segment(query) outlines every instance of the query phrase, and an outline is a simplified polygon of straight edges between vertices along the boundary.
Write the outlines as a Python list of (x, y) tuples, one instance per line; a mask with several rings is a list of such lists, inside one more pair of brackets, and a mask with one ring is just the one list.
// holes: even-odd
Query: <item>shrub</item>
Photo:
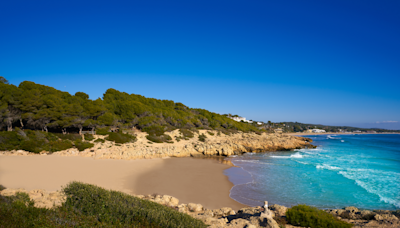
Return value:
[(120, 133), (109, 132), (108, 135), (108, 137), (106, 137), (106, 140), (113, 141), (116, 143), (120, 143), (121, 144), (130, 142), (134, 142), (136, 139), (136, 137), (132, 135), (128, 134)]
[(19, 149), (19, 146), (21, 142), (23, 139), (24, 138), (17, 133), (18, 132), (12, 131), (1, 131), (0, 134), (0, 150), (6, 151), (4, 150), (10, 150)]
[(94, 139), (94, 136), (91, 134), (86, 133), (85, 135), (84, 133), (84, 139), (88, 141), (90, 141)]
[(194, 136), (193, 132), (191, 130), (187, 129), (181, 129), (179, 130), (182, 135), (183, 135), (183, 139), (188, 140), (190, 139), (188, 138), (193, 138)]
[(163, 134), (163, 135), (158, 136), (154, 135), (147, 135), (146, 138), (151, 141), (153, 142), (160, 143), (166, 142), (169, 143), (173, 143), (172, 140), (172, 138), (168, 135)]
[(208, 134), (212, 136), (215, 135), (213, 132), (207, 131)]
[(104, 189), (93, 185), (85, 184), (78, 182), (72, 182), (63, 189), (67, 197), (64, 207), (74, 208), (73, 210), (80, 213), (85, 216), (93, 217), (97, 220), (113, 226), (130, 227), (134, 226), (141, 227), (164, 227), (168, 228), (183, 227), (207, 227), (202, 221), (195, 219), (188, 215), (177, 211), (171, 208), (149, 201), (140, 199), (136, 197), (123, 193)]
[(104, 143), (106, 141), (103, 139), (99, 138), (93, 141), (96, 142)]
[(109, 132), (109, 127), (105, 127), (103, 128), (97, 128), (96, 130), (96, 134), (101, 135), (107, 135), (110, 131)]
[(60, 207), (52, 209), (40, 208), (34, 207), (34, 203), (26, 193), (18, 193), (14, 196), (4, 196), (0, 197), (0, 227), (8, 227), (12, 228), (27, 227), (104, 227), (107, 225), (98, 221), (93, 217), (83, 215), (65, 207)]
[(298, 205), (293, 207), (286, 212), (286, 215), (288, 223), (297, 226), (316, 228), (349, 228), (354, 225), (339, 220), (332, 215), (326, 212), (310, 206), (304, 205)]
[(94, 144), (93, 143), (85, 142), (81, 141), (83, 140), (76, 140), (75, 142), (74, 140), (75, 147), (80, 151), (82, 151), (88, 148), (90, 148), (94, 146)]
[(65, 140), (69, 140), (73, 141), (77, 140), (82, 139), (82, 136), (78, 134), (68, 134), (56, 133), (52, 133), (55, 135), (59, 138)]
[(143, 131), (148, 133), (150, 135), (160, 136), (163, 135), (166, 129), (166, 127), (165, 126), (157, 125), (153, 125), (155, 126), (146, 127), (142, 129)]
[(54, 152), (68, 149), (73, 147), (73, 145), (71, 141), (67, 140), (57, 140), (59, 141), (49, 142), (49, 152)]
[(39, 153), (42, 151), (49, 151), (50, 149), (49, 143), (42, 139), (30, 139), (23, 141), (20, 145), (20, 149), (31, 152), (35, 153)]
[(205, 142), (206, 138), (207, 138), (206, 135), (202, 134), (200, 135), (199, 135), (198, 139), (200, 140), (198, 141)]

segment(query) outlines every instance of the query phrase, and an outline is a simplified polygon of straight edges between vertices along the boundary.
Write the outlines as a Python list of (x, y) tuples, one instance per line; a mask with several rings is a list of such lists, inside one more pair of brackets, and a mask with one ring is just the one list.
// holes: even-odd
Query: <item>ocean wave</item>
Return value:
[(338, 172), (347, 179), (354, 180), (356, 184), (370, 193), (378, 196), (382, 202), (388, 203), (400, 208), (400, 197), (398, 193), (398, 189), (400, 189), (400, 184), (399, 182), (400, 174), (395, 172), (370, 169), (361, 169), (349, 168)]
[(293, 154), (289, 156), (271, 156), (269, 157), (278, 158), (282, 158), (286, 159), (291, 158), (302, 158), (306, 156), (307, 155), (301, 155), (300, 153), (297, 153)]
[(321, 164), (323, 165), (317, 165), (316, 168), (319, 169), (336, 170), (341, 170), (341, 169), (340, 167), (332, 166), (325, 164)]

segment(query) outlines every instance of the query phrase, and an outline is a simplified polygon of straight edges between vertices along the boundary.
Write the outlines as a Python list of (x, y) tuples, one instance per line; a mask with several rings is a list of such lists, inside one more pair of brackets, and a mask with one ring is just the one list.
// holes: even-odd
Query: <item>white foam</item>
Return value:
[(302, 155), (298, 152), (289, 156), (271, 156), (269, 157), (278, 158), (282, 158), (286, 159), (291, 158), (302, 158), (306, 156), (307, 155)]
[(325, 164), (321, 164), (323, 165), (317, 165), (316, 168), (319, 169), (336, 170), (341, 170), (341, 169), (340, 167), (332, 166)]
[(345, 140), (341, 140), (341, 142), (345, 142)]

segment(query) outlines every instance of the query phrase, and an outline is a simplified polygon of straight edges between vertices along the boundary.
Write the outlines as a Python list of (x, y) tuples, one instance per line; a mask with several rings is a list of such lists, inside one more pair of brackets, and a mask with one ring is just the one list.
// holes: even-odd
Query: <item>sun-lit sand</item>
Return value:
[(71, 181), (80, 181), (97, 185), (106, 188), (136, 194), (141, 194), (145, 195), (154, 193), (171, 195), (179, 199), (181, 203), (199, 203), (210, 209), (225, 207), (231, 207), (236, 210), (245, 206), (229, 198), (229, 191), (233, 185), (222, 172), (229, 166), (210, 160), (186, 158), (153, 159), (133, 160), (129, 161), (123, 160), (95, 160), (91, 158), (75, 157), (65, 157), (52, 155), (44, 156), (0, 156), (0, 184), (7, 188), (44, 189), (51, 191), (59, 190)]

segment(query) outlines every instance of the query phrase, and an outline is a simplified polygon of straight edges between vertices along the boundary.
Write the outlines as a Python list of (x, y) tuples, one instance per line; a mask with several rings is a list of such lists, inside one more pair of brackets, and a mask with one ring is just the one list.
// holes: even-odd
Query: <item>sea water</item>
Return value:
[(322, 209), (337, 208), (352, 206), (364, 209), (381, 209), (392, 210), (400, 208), (400, 134), (359, 134), (357, 135), (322, 135), (306, 136), (313, 140), (313, 145), (317, 145), (317, 149), (303, 149), (283, 152), (249, 153), (228, 158), (236, 166), (225, 171), (230, 181), (235, 184), (230, 193), (230, 197), (239, 202), (251, 206), (263, 205), (265, 199), (271, 204), (290, 206), (301, 204), (311, 205)]

